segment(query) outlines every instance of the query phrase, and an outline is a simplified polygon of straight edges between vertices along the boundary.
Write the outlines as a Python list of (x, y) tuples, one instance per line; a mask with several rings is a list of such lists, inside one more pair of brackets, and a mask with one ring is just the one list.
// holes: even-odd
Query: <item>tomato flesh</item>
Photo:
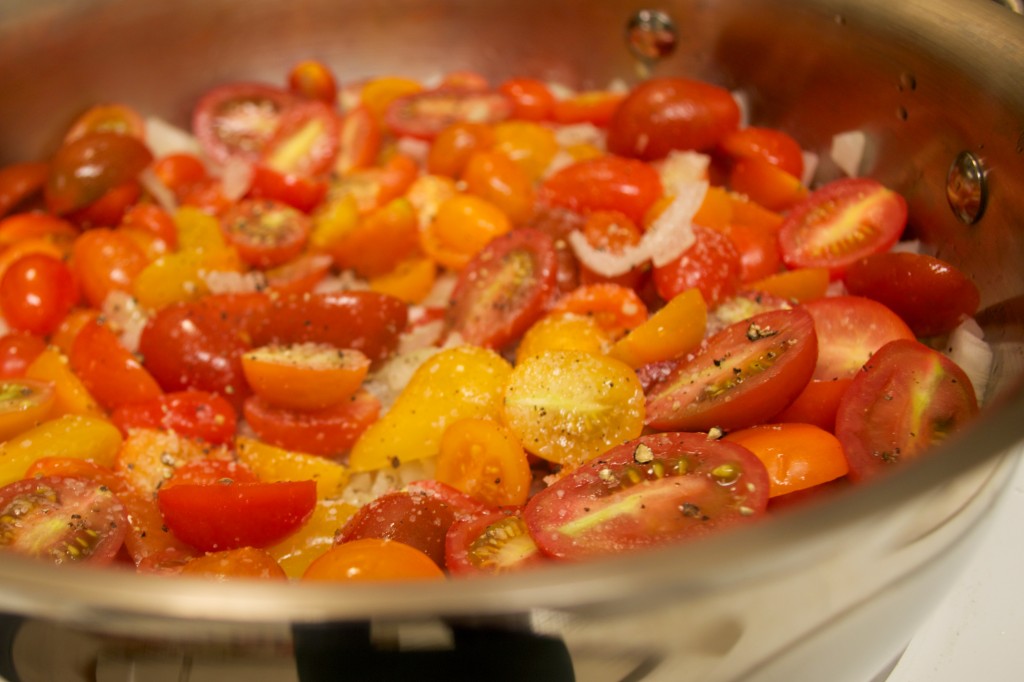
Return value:
[(215, 162), (223, 163), (234, 157), (253, 163), (259, 160), (276, 131), (280, 120), (285, 111), (295, 103), (295, 97), (282, 89), (255, 83), (236, 83), (213, 88), (199, 100), (193, 113), (192, 127), (204, 150)]
[(452, 575), (500, 574), (542, 564), (547, 561), (547, 557), (541, 553), (532, 538), (521, 515), (521, 508), (511, 508), (488, 510), (455, 521), (449, 529), (446, 538), (445, 565)]

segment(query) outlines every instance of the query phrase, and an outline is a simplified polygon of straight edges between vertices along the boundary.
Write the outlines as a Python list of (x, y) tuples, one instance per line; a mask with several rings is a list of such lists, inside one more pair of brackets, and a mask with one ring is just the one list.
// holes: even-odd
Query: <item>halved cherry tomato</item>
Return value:
[(658, 293), (664, 300), (669, 300), (691, 288), (698, 289), (709, 306), (714, 307), (737, 292), (740, 284), (742, 269), (741, 257), (732, 241), (724, 233), (697, 225), (692, 225), (695, 242), (678, 257), (668, 263), (654, 268), (653, 280)]
[(643, 301), (633, 289), (610, 283), (599, 283), (582, 286), (559, 299), (551, 309), (552, 313), (564, 312), (580, 315), (592, 316), (602, 328), (609, 332), (613, 337), (618, 337), (642, 325), (648, 318), (648, 310)]
[(816, 190), (788, 213), (780, 230), (779, 237), (784, 262), (791, 268), (806, 267), (824, 267), (829, 269), (833, 279), (839, 278), (852, 263), (866, 256), (886, 251), (896, 243), (903, 231), (907, 220), (907, 204), (902, 196), (869, 178), (844, 178), (832, 182)]
[(707, 324), (707, 305), (698, 289), (689, 289), (673, 298), (644, 322), (633, 329), (615, 344), (610, 353), (611, 357), (618, 359), (635, 368), (648, 363), (676, 359), (694, 350), (704, 337)]
[(284, 346), (264, 346), (248, 352), (242, 356), (242, 366), (247, 381), (255, 394), (271, 405), (285, 409), (316, 410), (331, 407), (349, 399), (359, 388), (369, 369), (370, 361), (362, 352), (350, 349), (340, 349), (324, 344), (307, 343)]
[(209, 175), (205, 165), (199, 157), (188, 153), (180, 152), (170, 154), (156, 160), (152, 166), (155, 174), (163, 184), (173, 192), (179, 200), (194, 186), (209, 180)]
[(824, 268), (798, 268), (777, 273), (747, 284), (750, 290), (772, 295), (788, 301), (805, 302), (825, 296), (829, 283), (829, 271)]
[(124, 541), (127, 525), (124, 509), (117, 497), (106, 487), (91, 481), (60, 477), (45, 477), (22, 480), (0, 488), (0, 544), (7, 550), (29, 556), (47, 559), (56, 564), (83, 562), (105, 564), (111, 562)]
[(551, 108), (551, 118), (557, 123), (564, 125), (587, 123), (601, 127), (607, 127), (626, 96), (625, 93), (602, 90), (580, 91), (564, 98), (555, 99)]
[(442, 129), (432, 141), (426, 162), (428, 172), (453, 178), (459, 177), (471, 156), (478, 152), (490, 149), (496, 141), (493, 126), (477, 122), (457, 122)]
[(445, 549), (445, 535), (456, 517), (455, 510), (437, 496), (425, 493), (396, 491), (382, 495), (362, 507), (345, 525), (336, 536), (336, 545), (366, 538), (376, 538), (398, 541), (420, 550), (440, 567), (444, 567)]
[(837, 410), (841, 399), (851, 383), (852, 379), (836, 379), (829, 380), (812, 379), (794, 401), (770, 421), (777, 423), (786, 423), (790, 422), (812, 424), (830, 432), (834, 433)]
[(570, 313), (553, 312), (545, 315), (527, 330), (516, 347), (516, 360), (517, 364), (526, 358), (546, 351), (563, 350), (575, 350), (599, 354), (603, 354), (608, 352), (614, 339), (611, 334), (600, 326), (594, 318)]
[(302, 580), (349, 582), (354, 581), (431, 580), (443, 580), (445, 576), (436, 563), (419, 550), (397, 541), (374, 538), (364, 538), (333, 547), (311, 563), (303, 575)]
[(368, 426), (376, 421), (380, 412), (380, 402), (370, 393), (360, 390), (349, 399), (336, 405), (318, 410), (300, 411), (274, 407), (257, 396), (249, 397), (244, 404), (244, 416), (249, 425), (262, 441), (287, 449), (330, 457), (341, 455), (348, 451)]
[(424, 252), (439, 264), (454, 270), (463, 270), (481, 250), (493, 239), (510, 231), (512, 224), (507, 214), (496, 205), (484, 198), (468, 194), (456, 194), (441, 202), (433, 219), (419, 231), (419, 242)]
[(457, 576), (504, 573), (543, 564), (547, 559), (538, 549), (530, 534), (522, 517), (520, 508), (513, 507), (497, 510), (486, 510), (466, 518), (456, 520), (449, 529), (446, 540), (445, 565), (451, 574)]
[(529, 495), (532, 477), (526, 454), (521, 445), (510, 431), (495, 421), (483, 419), (463, 419), (451, 423), (442, 434), (435, 477), (489, 506), (523, 505)]
[(72, 254), (71, 265), (78, 278), (85, 297), (93, 307), (100, 308), (110, 293), (116, 291), (132, 293), (135, 279), (148, 264), (148, 259), (142, 249), (124, 232), (107, 228), (96, 228), (84, 232), (75, 240)]
[(334, 74), (328, 66), (320, 61), (311, 59), (302, 61), (294, 65), (289, 72), (287, 80), (290, 92), (304, 98), (316, 100), (332, 106), (336, 105), (337, 95), (337, 84)]
[(849, 468), (840, 442), (831, 432), (809, 424), (795, 423), (780, 423), (769, 425), (758, 425), (730, 433), (725, 437), (726, 441), (742, 445), (755, 454), (765, 466), (769, 474), (771, 498), (826, 483), (846, 475)]
[(42, 191), (49, 173), (49, 164), (44, 162), (24, 162), (5, 166), (0, 169), (0, 216), (5, 215), (23, 202)]
[(895, 340), (881, 347), (857, 374), (839, 405), (836, 421), (836, 435), (840, 440), (850, 466), (850, 479), (856, 481), (868, 480), (918, 457), (932, 446), (941, 442), (975, 416), (978, 411), (976, 396), (970, 381), (962, 369), (943, 355), (914, 340)]
[(166, 524), (177, 537), (197, 549), (208, 552), (250, 547), (265, 547), (279, 541), (299, 528), (310, 516), (316, 503), (316, 484), (312, 481), (292, 482), (214, 484), (210, 485), (182, 484), (160, 489), (158, 499), (160, 510)]
[(772, 211), (785, 211), (807, 198), (808, 190), (799, 177), (793, 175), (760, 156), (752, 156), (737, 160), (732, 167), (729, 177), (729, 184), (732, 190), (747, 196), (753, 201)]
[(0, 279), (0, 311), (7, 322), (13, 329), (40, 335), (47, 335), (55, 331), (79, 299), (79, 288), (72, 272), (64, 262), (52, 256), (40, 253), (30, 253), (11, 263)]
[(463, 492), (449, 485), (433, 479), (423, 479), (409, 483), (402, 489), (406, 492), (428, 494), (436, 497), (453, 509), (457, 519), (463, 519), (490, 510), (491, 507), (472, 498)]
[(388, 127), (399, 136), (409, 136), (430, 141), (449, 125), (459, 122), (494, 123), (508, 118), (512, 111), (511, 101), (504, 95), (496, 92), (472, 92), (452, 90), (432, 90), (399, 97), (390, 103), (385, 114), (385, 120)]
[(614, 210), (622, 212), (638, 225), (642, 224), (645, 213), (662, 194), (662, 186), (660, 178), (652, 166), (637, 160), (607, 155), (591, 159), (579, 161), (559, 170), (544, 180), (539, 191), (539, 198), (548, 204), (586, 213), (597, 210)]
[(101, 466), (92, 461), (72, 457), (52, 456), (39, 458), (25, 472), (24, 478), (29, 479), (33, 478), (52, 477), (72, 478), (90, 481), (108, 488), (113, 491), (118, 492), (122, 483), (111, 467)]
[[(232, 453), (227, 448), (212, 446), (208, 443), (181, 435), (170, 430), (143, 428), (136, 428), (129, 431), (116, 455), (113, 468), (123, 482), (118, 493), (128, 492), (152, 501), (156, 492), (174, 473), (176, 469), (192, 461), (212, 459), (232, 459)], [(119, 438), (121, 434), (114, 428)]]
[(504, 212), (512, 223), (518, 225), (526, 223), (532, 216), (534, 208), (534, 197), (533, 182), (520, 165), (501, 152), (495, 151), (481, 151), (470, 155), (460, 178), (465, 184), (467, 192), (488, 200)]
[(295, 96), (281, 89), (258, 83), (236, 83), (217, 87), (209, 91), (199, 100), (193, 113), (192, 128), (207, 155), (216, 162), (223, 163), (234, 156), (254, 164), (260, 159), (268, 143), (276, 132), (281, 118), (286, 110), (296, 103)]
[(548, 86), (542, 81), (533, 78), (523, 77), (515, 77), (504, 81), (497, 89), (512, 101), (512, 117), (518, 119), (536, 121), (548, 120), (551, 116), (555, 103), (555, 98)]
[(63, 249), (73, 241), (79, 232), (70, 222), (47, 213), (33, 211), (9, 216), (0, 221), (0, 248), (9, 247), (28, 240), (44, 239)]
[(305, 175), (290, 173), (282, 173), (262, 165), (256, 165), (253, 170), (252, 183), (248, 194), (248, 198), (274, 200), (288, 205), (305, 213), (312, 211), (326, 196), (328, 188), (326, 181)]
[(852, 296), (823, 297), (806, 303), (802, 306), (812, 316), (819, 341), (818, 358), (813, 378), (820, 380), (830, 380), (840, 378), (851, 378), (857, 374), (872, 355), (882, 346), (890, 341), (898, 339), (915, 339), (914, 334), (897, 315), (881, 304), (866, 298)]
[(41, 336), (22, 332), (12, 331), (0, 337), (0, 379), (6, 379), (24, 376), (26, 370), (31, 364), (46, 348), (46, 343)]
[(716, 146), (724, 136), (738, 128), (740, 120), (739, 107), (729, 91), (709, 83), (680, 78), (663, 77), (651, 79), (633, 88), (617, 109), (611, 121), (608, 136), (608, 149), (615, 154), (649, 160), (661, 158), (673, 150), (708, 150)]
[(107, 132), (132, 136), (143, 140), (145, 132), (145, 124), (140, 114), (130, 107), (123, 104), (114, 103), (96, 105), (88, 109), (75, 120), (64, 137), (64, 144), (72, 142), (88, 134), (99, 132)]
[(51, 384), (25, 378), (0, 380), (0, 442), (5, 441), (46, 420), (54, 406), (55, 400), (55, 393)]
[(354, 170), (366, 168), (372, 166), (380, 150), (381, 142), (381, 134), (380, 125), (366, 106), (360, 105), (348, 112), (342, 120), (341, 125), (339, 149), (334, 168), (337, 172), (344, 175)]
[(111, 415), (111, 420), (126, 436), (130, 430), (141, 428), (169, 430), (186, 437), (198, 439), (217, 445), (229, 443), (235, 436), (237, 417), (232, 405), (219, 394), (201, 391), (176, 391), (143, 401), (129, 403), (115, 408)]
[(719, 148), (734, 159), (757, 157), (765, 160), (798, 179), (803, 175), (804, 163), (802, 151), (798, 141), (779, 129), (754, 126), (748, 126), (729, 132), (720, 140)]
[(902, 318), (918, 337), (931, 336), (952, 331), (964, 318), (974, 315), (980, 302), (980, 296), (976, 285), (954, 266), (939, 259), (927, 255), (905, 252), (888, 252), (873, 255), (856, 261), (849, 266), (844, 280), (850, 293), (879, 301)]
[(363, 277), (377, 277), (392, 271), (398, 264), (417, 253), (419, 244), (417, 218), (414, 208), (406, 198), (399, 197), (371, 210), (368, 214), (358, 219), (355, 225), (333, 242), (329, 250), (339, 268), (351, 269)]
[(263, 148), (261, 160), (262, 165), (285, 175), (317, 176), (326, 172), (332, 167), (339, 150), (341, 131), (341, 123), (335, 110), (330, 106), (320, 101), (305, 101), (291, 106), (281, 114), (274, 134)]
[(282, 265), (264, 271), (268, 289), (286, 296), (306, 294), (311, 292), (330, 272), (334, 260), (326, 254), (306, 253), (297, 258)]
[(81, 208), (68, 213), (64, 216), (72, 223), (83, 230), (96, 227), (114, 227), (121, 223), (128, 209), (138, 201), (142, 193), (142, 188), (139, 182), (133, 178), (123, 183), (110, 188), (96, 200)]
[(140, 172), (153, 161), (153, 155), (138, 138), (107, 132), (89, 134), (60, 147), (54, 156), (44, 192), (47, 206), (56, 215), (65, 215), (93, 204), (111, 190), (133, 181)]
[(212, 485), (217, 484), (226, 485), (234, 483), (245, 484), (261, 482), (256, 474), (245, 464), (234, 460), (212, 459), (201, 458), (188, 461), (175, 468), (171, 476), (164, 481), (159, 489), (165, 489), (178, 485)]
[(111, 410), (123, 405), (159, 398), (163, 391), (155, 379), (136, 357), (123, 346), (115, 333), (102, 323), (95, 321), (84, 325), (74, 340), (69, 358), (72, 369), (100, 404)]
[(250, 265), (263, 268), (277, 266), (292, 260), (302, 252), (311, 231), (311, 223), (308, 216), (286, 204), (268, 199), (248, 199), (239, 202), (227, 210), (221, 217), (222, 230), (228, 242), (237, 249), (239, 256)]
[(769, 479), (765, 467), (746, 447), (709, 439), (702, 433), (667, 433), (644, 436), (617, 446), (603, 456), (585, 464), (537, 494), (528, 503), (522, 515), (539, 550), (552, 557), (575, 560), (610, 555), (696, 538), (731, 526), (756, 520), (765, 511), (769, 493)]
[(245, 579), (286, 580), (287, 576), (282, 567), (266, 550), (249, 547), (242, 547), (237, 549), (208, 553), (202, 556), (187, 559), (178, 571), (180, 575), (205, 577), (221, 581), (241, 578)]
[(655, 429), (696, 431), (719, 427), (724, 429), (741, 428), (764, 422), (782, 410), (802, 391), (813, 374), (818, 348), (813, 319), (802, 309), (765, 312), (728, 327), (711, 338), (704, 350), (691, 361), (680, 363), (668, 376), (654, 384), (647, 392), (647, 424)]
[(557, 264), (553, 240), (547, 234), (528, 228), (520, 228), (492, 240), (461, 272), (453, 293), (447, 319), (450, 332), (459, 334), (464, 342), (492, 348), (501, 348), (520, 336), (542, 313), (554, 290)]

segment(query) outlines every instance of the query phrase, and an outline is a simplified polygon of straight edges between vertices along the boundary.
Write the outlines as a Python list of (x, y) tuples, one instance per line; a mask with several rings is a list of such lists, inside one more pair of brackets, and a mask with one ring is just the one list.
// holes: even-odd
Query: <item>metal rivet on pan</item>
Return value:
[(956, 157), (949, 170), (947, 177), (947, 197), (954, 214), (964, 224), (973, 225), (981, 218), (985, 210), (987, 201), (987, 183), (984, 169), (980, 160), (973, 152), (963, 151)]
[(646, 62), (653, 62), (666, 57), (674, 51), (678, 40), (678, 33), (675, 24), (669, 16), (661, 11), (644, 9), (636, 12), (629, 20), (626, 31), (627, 44), (631, 52), (638, 58)]

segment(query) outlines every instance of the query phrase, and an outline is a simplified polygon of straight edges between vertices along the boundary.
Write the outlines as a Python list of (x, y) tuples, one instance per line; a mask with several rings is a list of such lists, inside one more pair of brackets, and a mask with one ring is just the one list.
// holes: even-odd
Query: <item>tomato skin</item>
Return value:
[(199, 550), (209, 552), (235, 549), (248, 546), (260, 548), (274, 544), (299, 528), (310, 516), (316, 503), (316, 486), (314, 481), (298, 481), (294, 482), (215, 484), (211, 485), (182, 484), (160, 489), (157, 496), (160, 509), (166, 524), (177, 537)]
[(135, 277), (149, 264), (146, 255), (138, 245), (125, 233), (105, 228), (95, 228), (82, 233), (74, 242), (71, 265), (77, 275), (85, 297), (93, 307), (100, 308), (107, 297), (113, 291), (132, 292)]
[(716, 426), (725, 429), (742, 428), (765, 422), (786, 407), (804, 388), (813, 374), (818, 348), (813, 319), (805, 310), (794, 309), (765, 312), (730, 326), (711, 338), (702, 352), (690, 361), (680, 363), (671, 372), (648, 389), (646, 422), (650, 427), (660, 430), (704, 431)]
[(249, 547), (243, 547), (226, 551), (209, 553), (202, 556), (187, 559), (176, 573), (213, 579), (220, 581), (238, 579), (287, 580), (287, 575), (278, 563), (266, 550)]
[(642, 224), (645, 213), (662, 194), (661, 180), (654, 168), (642, 161), (615, 156), (607, 155), (577, 162), (558, 171), (544, 180), (539, 190), (538, 197), (543, 203), (585, 213), (598, 210), (615, 210), (624, 213), (637, 225)]
[(100, 199), (110, 190), (133, 180), (153, 159), (152, 153), (139, 139), (129, 136), (106, 132), (99, 132), (86, 135), (60, 147), (52, 160), (51, 169), (44, 191), (46, 205), (53, 214), (64, 215), (85, 207)]
[(79, 299), (78, 283), (70, 269), (64, 262), (52, 256), (41, 253), (28, 253), (12, 263), (0, 279), (0, 311), (9, 325), (16, 330), (44, 336), (55, 331)]
[(869, 480), (918, 457), (931, 446), (941, 442), (978, 413), (977, 400), (969, 378), (957, 365), (943, 355), (914, 340), (895, 340), (881, 347), (857, 374), (840, 402), (836, 419), (836, 435), (840, 439), (850, 467), (849, 478), (855, 482)]
[(303, 580), (344, 582), (357, 581), (431, 580), (445, 579), (444, 573), (432, 560), (417, 549), (397, 541), (374, 538), (364, 538), (333, 547), (312, 562), (302, 576)]
[(863, 296), (880, 302), (900, 316), (918, 337), (932, 336), (952, 331), (964, 318), (974, 315), (980, 303), (980, 295), (976, 285), (954, 266), (931, 256), (906, 252), (887, 252), (866, 257), (850, 264), (844, 279), (849, 293)]
[(829, 183), (813, 192), (788, 212), (780, 229), (779, 237), (783, 260), (789, 268), (810, 267), (828, 267), (833, 279), (840, 278), (851, 264), (864, 257), (889, 250), (898, 240), (907, 222), (907, 203), (902, 196), (869, 178), (844, 178)]
[(430, 141), (449, 125), (460, 122), (494, 123), (508, 118), (512, 111), (512, 104), (504, 94), (494, 92), (461, 91), (448, 89), (419, 92), (397, 98), (389, 104), (385, 114), (386, 126), (399, 136), (408, 136)]
[(748, 126), (731, 132), (722, 137), (719, 148), (734, 159), (760, 157), (796, 178), (802, 178), (804, 167), (804, 162), (801, 148), (798, 142), (786, 133), (776, 129), (753, 126)]
[(247, 263), (258, 268), (267, 268), (281, 265), (297, 257), (306, 245), (311, 229), (311, 221), (304, 213), (284, 203), (269, 199), (245, 199), (228, 208), (221, 216), (221, 228), (226, 240), (237, 249), (239, 256)]
[(4, 549), (29, 556), (48, 559), (56, 564), (83, 562), (99, 565), (111, 563), (123, 543), (127, 527), (124, 509), (117, 497), (105, 486), (89, 481), (65, 477), (44, 477), (17, 481), (0, 489), (0, 535)]
[(359, 351), (338, 349), (324, 344), (299, 344), (290, 346), (271, 346), (258, 348), (242, 356), (242, 365), (247, 381), (255, 394), (271, 405), (287, 409), (306, 410), (324, 409), (343, 402), (351, 397), (360, 387), (370, 367), (370, 360)]
[(838, 379), (824, 380), (812, 379), (793, 402), (771, 420), (774, 423), (804, 423), (813, 425), (830, 432), (834, 433), (838, 406), (852, 379)]
[(475, 256), (460, 274), (452, 296), (447, 316), (449, 331), (460, 335), (465, 342), (492, 348), (501, 348), (520, 336), (542, 313), (554, 290), (557, 271), (557, 260), (553, 240), (545, 233), (528, 228), (520, 228), (494, 239)]
[(97, 320), (85, 324), (75, 338), (68, 358), (73, 370), (96, 400), (107, 409), (114, 409), (122, 405), (156, 399), (163, 393), (159, 384), (135, 356), (122, 346), (116, 334)]
[(136, 428), (162, 429), (169, 430), (190, 438), (200, 439), (215, 445), (230, 443), (234, 438), (237, 425), (237, 417), (234, 409), (228, 401), (218, 394), (202, 391), (176, 391), (143, 401), (122, 405), (112, 410), (111, 419), (124, 435)]
[(739, 290), (743, 269), (741, 257), (734, 244), (724, 233), (697, 225), (693, 225), (695, 242), (677, 258), (670, 262), (654, 268), (653, 279), (656, 290), (663, 299), (669, 300), (691, 288), (698, 288), (710, 308), (732, 296)]
[(145, 132), (145, 124), (141, 115), (133, 109), (126, 105), (113, 103), (96, 105), (88, 109), (75, 120), (63, 138), (65, 143), (73, 141), (91, 133), (100, 132), (109, 132), (136, 137), (143, 140)]
[(662, 158), (673, 150), (708, 150), (714, 148), (725, 135), (737, 129), (740, 121), (740, 109), (729, 91), (711, 84), (680, 78), (654, 78), (639, 85), (630, 92), (619, 106), (611, 120), (608, 137), (608, 149), (616, 154), (648, 160)]
[(841, 444), (831, 432), (810, 424), (796, 423), (779, 423), (767, 425), (760, 425), (732, 432), (724, 438), (729, 442), (736, 443), (747, 448), (765, 464), (770, 480), (770, 497), (776, 497), (821, 485), (845, 476), (849, 469)]
[(548, 561), (547, 557), (539, 551), (523, 521), (521, 507), (507, 507), (500, 509), (485, 510), (455, 521), (449, 529), (446, 537), (445, 566), (453, 576), (463, 576), (504, 573), (542, 564)]
[(541, 552), (558, 559), (577, 560), (654, 547), (699, 537), (759, 518), (767, 507), (769, 480), (765, 467), (748, 449), (732, 443), (710, 440), (701, 433), (667, 433), (643, 436), (616, 447), (536, 494), (526, 506), (522, 516)]
[(302, 175), (285, 174), (258, 164), (254, 169), (253, 178), (248, 197), (255, 199), (268, 199), (286, 204), (304, 213), (309, 213), (325, 198), (328, 189), (327, 182)]
[(234, 83), (210, 89), (198, 102), (193, 112), (192, 129), (207, 155), (217, 163), (223, 163), (234, 157), (253, 163), (259, 160), (266, 146), (276, 130), (282, 114), (296, 102), (295, 96), (282, 89), (258, 83)]
[(30, 366), (34, 359), (46, 349), (46, 343), (40, 336), (22, 332), (12, 331), (0, 337), (0, 379), (4, 379), (24, 376), (26, 369)]
[(305, 98), (317, 100), (332, 106), (336, 103), (337, 95), (337, 85), (335, 77), (330, 68), (318, 60), (305, 60), (295, 64), (289, 72), (287, 81), (290, 92)]
[(17, 206), (42, 190), (49, 174), (49, 164), (44, 162), (27, 162), (8, 165), (0, 169), (0, 216), (5, 215)]
[(274, 407), (257, 396), (251, 396), (245, 401), (243, 413), (247, 422), (261, 440), (285, 449), (329, 457), (336, 457), (348, 451), (367, 427), (376, 421), (380, 412), (380, 401), (364, 390), (360, 390), (348, 400), (340, 404), (314, 411), (300, 411)]
[(542, 81), (536, 79), (524, 77), (517, 77), (506, 80), (499, 86), (498, 90), (512, 101), (512, 116), (517, 119), (537, 121), (542, 121), (550, 118), (555, 102), (555, 98), (546, 84)]
[(398, 541), (418, 549), (432, 559), (438, 566), (443, 567), (445, 558), (445, 535), (456, 517), (456, 511), (438, 497), (430, 494), (409, 492), (392, 492), (380, 496), (363, 506), (356, 513), (337, 534), (335, 544), (341, 544), (364, 538), (378, 538)]

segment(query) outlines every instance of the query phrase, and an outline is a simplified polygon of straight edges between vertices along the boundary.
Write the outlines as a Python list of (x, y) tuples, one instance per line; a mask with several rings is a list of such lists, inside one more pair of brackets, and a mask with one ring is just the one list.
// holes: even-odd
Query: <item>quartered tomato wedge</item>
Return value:
[(200, 99), (194, 111), (192, 123), (193, 131), (208, 156), (221, 164), (234, 157), (254, 163), (260, 160), (268, 143), (276, 133), (283, 113), (297, 102), (296, 96), (284, 90), (259, 83), (235, 83), (214, 88)]
[(140, 428), (169, 430), (190, 438), (200, 439), (215, 445), (230, 443), (235, 435), (237, 424), (236, 414), (231, 404), (219, 394), (205, 391), (176, 391), (143, 401), (126, 404), (112, 410), (111, 419), (124, 435), (130, 430)]
[(501, 509), (487, 510), (468, 517), (456, 520), (449, 528), (446, 539), (445, 564), (451, 575), (460, 576), (504, 573), (544, 563), (548, 558), (539, 551), (529, 532), (518, 506)]
[(317, 410), (301, 411), (275, 407), (257, 396), (252, 396), (245, 401), (243, 414), (249, 425), (261, 440), (284, 449), (331, 457), (340, 455), (348, 451), (367, 427), (376, 421), (380, 412), (380, 402), (370, 393), (360, 390), (349, 399), (339, 404)]
[(446, 127), (458, 122), (493, 123), (504, 120), (512, 114), (512, 102), (502, 93), (444, 89), (420, 92), (398, 98), (389, 104), (385, 114), (385, 123), (396, 135), (431, 140)]
[(501, 348), (520, 336), (542, 314), (554, 291), (558, 265), (553, 240), (547, 234), (528, 228), (522, 228), (493, 239), (461, 272), (453, 293), (447, 318), (450, 331), (459, 335), (467, 343), (493, 348)]
[(319, 101), (305, 101), (289, 107), (281, 116), (274, 134), (263, 149), (262, 164), (280, 173), (308, 176), (316, 176), (324, 173), (332, 167), (339, 150), (341, 123), (336, 112), (331, 106)]
[(52, 160), (50, 172), (44, 191), (47, 207), (56, 215), (65, 215), (86, 207), (100, 199), (110, 191), (131, 181), (152, 162), (153, 156), (145, 144), (136, 137), (109, 132), (94, 132), (86, 135), (60, 147)]
[(886, 344), (876, 352), (856, 376), (840, 402), (836, 418), (836, 436), (840, 439), (850, 467), (849, 477), (855, 481), (867, 480), (917, 457), (925, 450), (941, 442), (968, 422), (978, 411), (977, 400), (971, 382), (962, 369), (943, 355), (914, 340), (897, 340)]
[(29, 556), (47, 559), (56, 564), (82, 562), (105, 564), (112, 560), (122, 545), (128, 526), (124, 508), (110, 489), (96, 482), (66, 477), (44, 477), (21, 480), (0, 488), (0, 545), (6, 550)]
[(907, 204), (902, 196), (869, 178), (845, 178), (834, 181), (815, 191), (789, 211), (780, 229), (779, 237), (784, 262), (792, 269), (803, 267), (824, 267), (829, 269), (834, 279), (840, 277), (851, 264), (861, 258), (886, 251), (897, 242), (905, 227), (907, 219)]
[(245, 262), (257, 267), (266, 268), (283, 264), (295, 258), (302, 252), (311, 231), (311, 222), (308, 216), (287, 204), (268, 199), (246, 199), (235, 204), (221, 215), (221, 224), (226, 240), (237, 249), (239, 255)]
[(395, 491), (381, 496), (363, 506), (345, 525), (336, 536), (336, 544), (341, 544), (364, 538), (378, 538), (398, 541), (418, 549), (428, 556), (440, 567), (444, 566), (446, 533), (456, 518), (456, 511), (437, 496), (428, 493)]
[(804, 388), (813, 374), (818, 348), (813, 319), (805, 310), (794, 309), (765, 312), (728, 327), (711, 338), (703, 351), (689, 362), (683, 362), (648, 389), (646, 422), (654, 429), (700, 431), (716, 427), (726, 429), (741, 428), (765, 422), (786, 407)]
[(574, 560), (611, 555), (696, 538), (734, 525), (755, 520), (766, 510), (770, 480), (764, 465), (746, 448), (732, 443), (711, 440), (701, 433), (669, 433), (644, 436), (616, 447), (536, 494), (524, 509), (523, 518), (538, 548), (551, 557)]
[(288, 409), (311, 410), (321, 409), (336, 405), (350, 398), (360, 386), (369, 368), (370, 360), (358, 350), (340, 349), (324, 344), (305, 343), (286, 346), (271, 345), (254, 349), (242, 356), (242, 365), (247, 381), (255, 394), (272, 405)]

